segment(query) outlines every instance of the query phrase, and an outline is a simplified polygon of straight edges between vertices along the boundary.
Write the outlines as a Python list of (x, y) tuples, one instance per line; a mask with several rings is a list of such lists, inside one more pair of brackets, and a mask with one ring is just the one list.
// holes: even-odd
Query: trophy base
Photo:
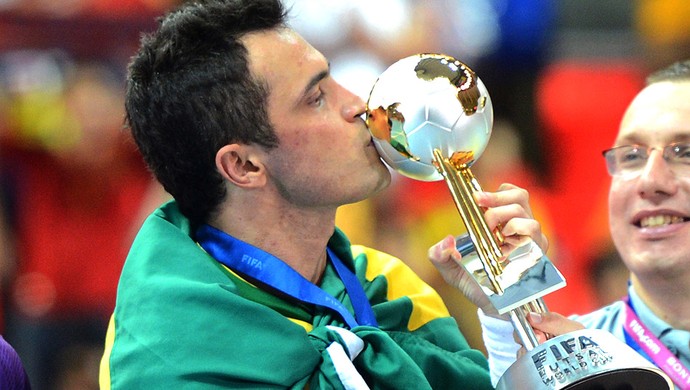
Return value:
[(669, 389), (667, 382), (664, 378), (657, 373), (644, 369), (631, 368), (627, 369), (616, 370), (584, 378), (561, 389), (568, 390), (638, 390), (661, 389)]
[(596, 390), (613, 390), (674, 389), (673, 383), (666, 374), (609, 332), (595, 329), (585, 329), (555, 337), (531, 350), (517, 360), (500, 379), (497, 385), (496, 390), (536, 390), (540, 389), (559, 390), (591, 389)]

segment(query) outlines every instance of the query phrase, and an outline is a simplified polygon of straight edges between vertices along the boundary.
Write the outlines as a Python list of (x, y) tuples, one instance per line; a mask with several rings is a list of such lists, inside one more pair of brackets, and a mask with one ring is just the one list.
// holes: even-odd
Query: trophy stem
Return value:
[[(484, 217), (484, 210), (476, 204), (472, 193), (482, 190), (467, 164), (455, 164), (443, 157), (438, 149), (434, 149), (434, 162), (437, 169), (441, 173), (449, 187), (451, 194), (476, 250), (486, 275), (495, 293), (499, 295), (503, 294), (504, 290), (497, 278), (504, 272), (500, 261), (503, 256), (500, 248), (498, 234), (491, 231)], [(509, 312), (510, 318), (518, 336), (526, 350), (530, 351), (538, 345), (537, 337), (526, 319), (526, 313), (530, 311), (537, 312), (546, 312), (546, 307), (542, 299), (539, 298)]]
[(491, 232), (480, 208), (476, 203), (473, 197), (473, 193), (476, 189), (472, 185), (469, 179), (473, 177), (468, 167), (464, 166), (459, 169), (448, 160), (442, 156), (439, 150), (435, 148), (434, 153), (436, 165), (449, 187), (451, 194), (472, 241), (474, 244), (487, 276), (496, 294), (503, 294), (503, 289), (496, 278), (503, 272), (500, 262), (502, 254), (499, 246)]
[(511, 322), (522, 344), (527, 351), (531, 351), (539, 345), (536, 335), (528, 322), (526, 318), (525, 311), (521, 309), (514, 309), (509, 312)]

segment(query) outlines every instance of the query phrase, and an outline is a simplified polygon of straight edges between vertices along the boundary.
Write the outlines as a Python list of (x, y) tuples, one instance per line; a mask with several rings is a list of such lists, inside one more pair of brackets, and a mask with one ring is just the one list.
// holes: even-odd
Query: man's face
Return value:
[(330, 77), (328, 60), (291, 29), (279, 29), (247, 35), (243, 40), (250, 53), (250, 70), (254, 76), (265, 81), (269, 87), (268, 114), (279, 140), (279, 146), (269, 151), (266, 157), (266, 166), (271, 180), (283, 197), (296, 207), (330, 207), (354, 202), (364, 199), (383, 188), (390, 182), (390, 174), (381, 161), (362, 118), (366, 104), (359, 98), (341, 86)]
[(640, 174), (632, 178), (613, 176), (609, 196), (609, 216), (611, 233), (615, 244), (628, 268), (636, 274), (674, 275), (687, 268), (690, 258), (690, 175), (674, 173), (672, 165), (663, 158), (661, 149), (668, 144), (679, 142), (690, 142), (690, 81), (656, 83), (645, 88), (633, 101), (623, 117), (615, 146), (635, 144), (645, 146), (655, 147)]

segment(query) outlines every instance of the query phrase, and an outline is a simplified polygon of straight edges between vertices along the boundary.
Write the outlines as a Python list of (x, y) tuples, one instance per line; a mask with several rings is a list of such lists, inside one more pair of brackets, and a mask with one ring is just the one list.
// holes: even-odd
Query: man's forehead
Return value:
[(651, 120), (658, 121), (662, 116), (677, 115), (686, 115), (690, 114), (690, 80), (679, 82), (661, 82), (650, 85), (643, 89), (635, 98), (630, 106), (626, 111), (624, 118), (627, 120), (633, 118), (637, 120)]
[(680, 81), (666, 81), (654, 83), (644, 88), (635, 100), (635, 104), (641, 101), (646, 105), (657, 106), (673, 102), (679, 96), (690, 96), (690, 79), (686, 80)]
[(304, 38), (291, 28), (287, 27), (280, 27), (272, 29), (257, 31), (246, 34), (240, 39), (249, 52), (250, 59), (260, 57), (268, 57), (277, 55), (293, 57), (312, 56), (320, 55)]
[(616, 144), (633, 143), (650, 144), (656, 142), (674, 142), (687, 141), (690, 137), (690, 81), (661, 82), (653, 84), (645, 88), (635, 99), (624, 115)]
[(315, 85), (314, 80), (323, 78), (323, 74), (328, 72), (329, 66), (326, 58), (295, 31), (287, 26), (279, 28), (251, 33), (242, 38), (243, 43), (248, 51), (249, 70), (256, 80), (266, 85), (269, 91), (269, 105), (275, 104), (279, 106), (292, 107), (296, 106)]
[(263, 74), (265, 76), (270, 73), (279, 72), (288, 68), (292, 71), (296, 70), (306, 63), (317, 61), (325, 61), (323, 55), (315, 49), (295, 31), (286, 27), (256, 32), (245, 35), (242, 40), (249, 53), (249, 63), (250, 69), (254, 74), (258, 76)]

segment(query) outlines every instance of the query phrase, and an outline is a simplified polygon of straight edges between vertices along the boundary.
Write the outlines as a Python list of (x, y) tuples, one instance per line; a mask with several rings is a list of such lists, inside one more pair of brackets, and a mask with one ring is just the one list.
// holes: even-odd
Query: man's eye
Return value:
[(320, 89), (315, 95), (308, 100), (308, 105), (320, 106), (322, 103), (325, 95), (324, 94)]
[(677, 145), (673, 147), (673, 153), (674, 159), (681, 162), (685, 164), (690, 164), (690, 144), (683, 144), (681, 145)]
[(633, 165), (642, 162), (646, 161), (646, 154), (644, 150), (640, 148), (631, 148), (633, 149), (625, 150), (621, 151), (619, 159), (619, 163), (625, 165)]

